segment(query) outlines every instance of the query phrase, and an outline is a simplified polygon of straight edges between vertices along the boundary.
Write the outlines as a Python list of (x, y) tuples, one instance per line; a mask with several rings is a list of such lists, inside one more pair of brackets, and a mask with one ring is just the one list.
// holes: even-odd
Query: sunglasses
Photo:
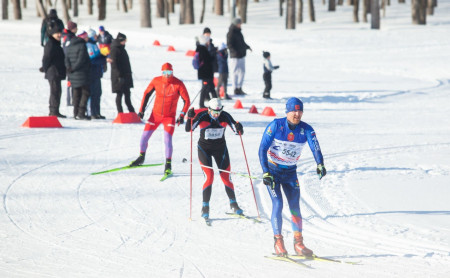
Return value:
[(221, 113), (223, 109), (217, 110), (216, 110), (209, 108), (209, 111), (213, 114), (220, 114)]
[(165, 75), (172, 75), (173, 73), (173, 71), (171, 70), (166, 70), (162, 71), (162, 74)]

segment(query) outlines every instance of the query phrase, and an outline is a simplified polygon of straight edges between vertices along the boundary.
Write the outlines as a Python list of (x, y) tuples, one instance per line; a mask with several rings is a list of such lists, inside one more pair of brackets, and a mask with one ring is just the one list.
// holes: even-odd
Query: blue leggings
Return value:
[(274, 177), (275, 185), (275, 189), (273, 189), (268, 185), (267, 188), (272, 201), (272, 210), (271, 221), (274, 235), (280, 235), (282, 230), (282, 216), (283, 202), (281, 190), (282, 187), (286, 196), (291, 214), (291, 221), (293, 232), (302, 231), (302, 219), (300, 209), (300, 190), (299, 183), (297, 178), (296, 171), (277, 171), (271, 169), (271, 172)]

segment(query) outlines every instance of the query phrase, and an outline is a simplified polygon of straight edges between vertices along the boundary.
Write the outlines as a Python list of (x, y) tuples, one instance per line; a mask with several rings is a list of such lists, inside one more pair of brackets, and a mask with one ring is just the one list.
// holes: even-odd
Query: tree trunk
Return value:
[(371, 0), (371, 29), (380, 29), (380, 15), (379, 0)]
[(67, 22), (71, 19), (70, 16), (66, 1), (70, 1), (68, 0), (61, 0), (61, 2), (63, 13), (63, 17), (65, 22)]
[(194, 9), (194, 0), (185, 0), (185, 11), (184, 20), (184, 24), (195, 24)]
[(283, 16), (283, 6), (284, 0), (279, 0), (279, 13), (280, 17)]
[(370, 12), (370, 0), (363, 0), (363, 22), (368, 22), (367, 16)]
[(170, 25), (169, 14), (169, 1), (167, 0), (165, 0), (165, 12), (166, 24), (169, 25)]
[(25, 10), (27, 7), (27, 2), (28, 1), (24, 0), (22, 2), (22, 6)]
[(359, 22), (359, 15), (358, 17), (359, 11), (359, 0), (355, 0), (354, 2), (353, 9), (353, 18), (354, 22)]
[(98, 16), (98, 20), (105, 20), (106, 18), (106, 0), (98, 0), (98, 8), (99, 12)]
[(344, 1), (342, 0), (338, 0), (338, 4), (337, 2), (338, 5), (343, 5)]
[(133, 0), (128, 0), (127, 7), (128, 5), (128, 10), (131, 10), (133, 7)]
[(239, 0), (239, 15), (242, 21), (242, 23), (247, 23), (247, 8), (248, 0)]
[(73, 15), (74, 17), (78, 17), (78, 0), (73, 0)]
[(124, 12), (127, 13), (128, 12), (127, 3), (126, 5), (126, 0), (122, 0), (121, 3), (122, 1), (122, 7)]
[(164, 6), (165, 2), (164, 0), (157, 0), (156, 3), (157, 4), (156, 7), (156, 17), (159, 18), (163, 18), (164, 16), (165, 4)]
[(140, 0), (140, 21), (141, 27), (145, 27), (150, 28), (152, 27), (151, 22), (151, 5), (150, 0)]
[(412, 14), (413, 24), (426, 25), (426, 16), (427, 0), (412, 0)]
[(328, 11), (336, 11), (336, 0), (329, 0)]
[(303, 0), (299, 0), (298, 3), (298, 17), (297, 21), (298, 23), (302, 23), (303, 21)]
[(175, 2), (174, 0), (170, 0), (168, 1), (169, 5), (169, 13), (174, 13), (175, 11)]
[(429, 15), (433, 15), (434, 13), (434, 5), (435, 7), (434, 3), (435, 5), (434, 1), (436, 0), (428, 0), (427, 10), (427, 14)]
[(315, 22), (315, 15), (314, 0), (308, 0), (309, 6), (309, 14), (310, 20), (311, 22)]
[(296, 26), (294, 25), (296, 24), (295, 19), (295, 4), (296, 0), (287, 0), (286, 15), (286, 29), (295, 29)]
[[(8, 7), (9, 1), (7, 0), (2, 0), (2, 20), (7, 20), (8, 18)], [(42, 5), (42, 1), (40, 4)], [(39, 2), (38, 0), (37, 2)], [(43, 7), (42, 8), (43, 10)]]
[(202, 24), (204, 19), (205, 10), (206, 0), (202, 0), (202, 6), (200, 18), (200, 24)]
[(398, 3), (406, 3), (405, 0), (398, 0)]
[(93, 1), (91, 0), (87, 0), (87, 4), (88, 14), (91, 15), (93, 14)]
[(215, 10), (215, 14), (218, 15), (224, 15), (224, 1), (222, 0), (215, 0), (215, 4), (214, 6)]

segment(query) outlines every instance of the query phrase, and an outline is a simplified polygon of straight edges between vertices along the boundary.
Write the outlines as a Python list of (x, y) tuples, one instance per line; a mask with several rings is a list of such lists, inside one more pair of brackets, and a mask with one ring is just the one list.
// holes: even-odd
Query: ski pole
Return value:
[(196, 96), (192, 99), (190, 107), (188, 108), (189, 111), (189, 108), (191, 108), (193, 105), (195, 100), (198, 96), (200, 94), (201, 90), (195, 95)]
[[(247, 168), (249, 177), (251, 176), (249, 168), (248, 163), (244, 146), (242, 138), (241, 132), (238, 132), (241, 142), (241, 143), (243, 150), (244, 156), (246, 163)], [(254, 198), (257, 211), (258, 215), (258, 218), (260, 218), (260, 215), (257, 202), (253, 185), (252, 181), (251, 177), (250, 179), (249, 178), (251, 185)]]
[[(235, 172), (224, 170), (218, 169), (219, 172), (223, 172), (231, 174), (239, 175), (245, 177), (247, 177), (251, 179), (260, 179), (259, 177), (251, 176), (243, 173)], [(210, 166), (202, 165), (200, 164), (201, 167), (211, 169), (215, 170), (214, 169), (214, 168)], [(188, 161), (185, 159), (183, 159), (182, 163), (186, 163)], [(193, 162), (190, 162), (192, 168), (192, 166)]]
[(190, 121), (191, 123), (190, 140), (190, 213), (189, 220), (192, 220), (191, 216), (192, 214), (192, 169), (193, 171), (192, 166), (193, 155), (192, 153), (193, 139), (192, 122), (193, 121), (191, 117)]

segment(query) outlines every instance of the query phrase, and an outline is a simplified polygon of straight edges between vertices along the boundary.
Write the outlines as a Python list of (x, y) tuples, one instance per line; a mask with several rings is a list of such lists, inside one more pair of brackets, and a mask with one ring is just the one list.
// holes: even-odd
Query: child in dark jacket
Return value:
[(264, 90), (263, 97), (267, 99), (270, 99), (270, 91), (272, 88), (272, 71), (279, 68), (279, 66), (273, 66), (270, 59), (270, 52), (263, 51), (264, 63), (263, 65), (264, 69), (263, 79), (265, 84), (265, 88)]
[(224, 88), (224, 97), (221, 98), (224, 99), (231, 99), (231, 97), (227, 94), (227, 90), (228, 74), (229, 74), (228, 67), (228, 51), (225, 43), (222, 43), (217, 52), (216, 57), (217, 57), (218, 69), (219, 76), (217, 85), (216, 92), (220, 92), (220, 87), (223, 86)]

